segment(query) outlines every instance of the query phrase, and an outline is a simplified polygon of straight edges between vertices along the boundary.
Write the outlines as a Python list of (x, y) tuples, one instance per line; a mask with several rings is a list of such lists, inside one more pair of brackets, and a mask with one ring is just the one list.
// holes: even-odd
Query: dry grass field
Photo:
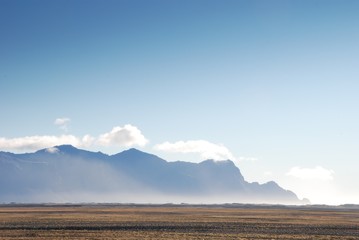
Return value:
[(126, 239), (236, 239), (359, 239), (359, 210), (317, 209), (302, 208), (258, 207), (239, 207), (233, 208), (223, 207), (175, 206), (167, 207), (155, 206), (151, 207), (147, 206), (1, 206), (0, 211), (0, 240), (16, 239)]

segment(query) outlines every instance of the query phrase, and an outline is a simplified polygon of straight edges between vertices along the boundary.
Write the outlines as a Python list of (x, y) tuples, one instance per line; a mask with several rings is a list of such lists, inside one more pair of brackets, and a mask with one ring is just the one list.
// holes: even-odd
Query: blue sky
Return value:
[[(359, 67), (359, 1), (209, 1), (124, 1), (32, 1), (0, 0), (0, 7), (0, 121), (0, 150), (17, 152), (31, 151), (44, 146), (30, 141), (48, 141), (43, 136), (53, 137), (49, 143), (70, 139), (80, 147), (113, 154), (132, 146), (153, 153), (169, 160), (184, 160), (197, 162), (206, 157), (220, 158), (232, 157), (247, 180), (263, 182), (272, 180), (304, 197), (311, 199), (313, 203), (359, 203), (359, 139), (359, 110)], [(89, 141), (85, 144), (82, 138), (86, 135)]]

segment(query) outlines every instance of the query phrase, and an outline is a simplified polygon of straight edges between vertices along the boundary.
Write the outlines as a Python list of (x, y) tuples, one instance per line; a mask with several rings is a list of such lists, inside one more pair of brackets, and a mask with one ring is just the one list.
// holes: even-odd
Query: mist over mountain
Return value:
[(206, 160), (200, 163), (192, 163), (180, 161), (174, 162), (168, 162), (154, 155), (143, 152), (133, 148), (114, 155), (109, 155), (99, 152), (94, 152), (78, 149), (70, 145), (62, 145), (51, 148), (43, 149), (33, 153), (17, 154), (5, 152), (0, 152), (0, 202), (100, 202), (141, 203), (165, 203), (169, 202), (178, 203), (184, 202), (189, 203), (264, 203), (303, 204), (307, 202), (298, 199), (294, 193), (281, 187), (273, 181), (264, 184), (250, 183), (245, 180), (240, 171), (231, 160), (221, 161)]

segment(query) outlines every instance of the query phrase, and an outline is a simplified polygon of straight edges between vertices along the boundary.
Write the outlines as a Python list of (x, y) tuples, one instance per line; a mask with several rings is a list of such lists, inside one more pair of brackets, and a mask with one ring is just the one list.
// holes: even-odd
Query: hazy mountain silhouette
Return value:
[(51, 148), (40, 150), (34, 153), (16, 154), (5, 152), (0, 152), (0, 202), (79, 202), (159, 202), (198, 202), (202, 203), (235, 202), (272, 203), (300, 204), (305, 202), (299, 200), (293, 192), (283, 189), (274, 182), (269, 182), (264, 184), (250, 183), (245, 180), (240, 171), (231, 160), (221, 161), (206, 160), (200, 163), (192, 163), (179, 161), (175, 162), (168, 162), (154, 155), (143, 152), (133, 148), (114, 155), (107, 155), (100, 152), (94, 152), (78, 149), (70, 145), (62, 145)]

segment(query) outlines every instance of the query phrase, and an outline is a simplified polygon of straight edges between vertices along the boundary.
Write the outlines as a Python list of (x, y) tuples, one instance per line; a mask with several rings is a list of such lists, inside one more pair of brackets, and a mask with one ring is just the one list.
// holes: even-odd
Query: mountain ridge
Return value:
[[(305, 204), (293, 192), (284, 189), (272, 180), (264, 184), (250, 183), (245, 180), (239, 168), (230, 160), (217, 161), (211, 160), (205, 160), (199, 163), (191, 163), (182, 161), (170, 162), (155, 155), (133, 148), (111, 155), (79, 149), (71, 145), (60, 145), (49, 148), (42, 149), (32, 153), (17, 154), (5, 152), (0, 152), (0, 202), (5, 201), (47, 201), (48, 197), (52, 201), (78, 201), (84, 198), (93, 202), (99, 201), (140, 202), (176, 201), (187, 202), (223, 202)], [(115, 196), (108, 199), (104, 196)], [(82, 196), (91, 196), (86, 198)]]

